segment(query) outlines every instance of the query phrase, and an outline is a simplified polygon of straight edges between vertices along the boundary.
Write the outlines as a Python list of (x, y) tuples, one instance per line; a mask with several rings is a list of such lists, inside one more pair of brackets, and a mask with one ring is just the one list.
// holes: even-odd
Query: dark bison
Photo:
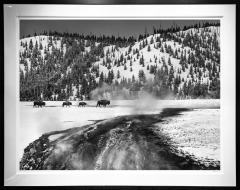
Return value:
[(95, 107), (99, 107), (98, 106), (100, 107), (102, 106), (106, 107), (106, 105), (110, 105), (110, 101), (108, 100), (100, 100), (98, 101), (97, 102), (97, 106)]
[(63, 107), (66, 106), (67, 108), (67, 106), (71, 107), (69, 106), (73, 104), (72, 103), (67, 101), (65, 101), (65, 103), (64, 101), (62, 105)]
[(84, 107), (87, 105), (86, 102), (79, 102), (78, 108), (79, 107), (81, 106)]
[(41, 107), (46, 105), (46, 103), (42, 101), (34, 101), (33, 103), (33, 107)]

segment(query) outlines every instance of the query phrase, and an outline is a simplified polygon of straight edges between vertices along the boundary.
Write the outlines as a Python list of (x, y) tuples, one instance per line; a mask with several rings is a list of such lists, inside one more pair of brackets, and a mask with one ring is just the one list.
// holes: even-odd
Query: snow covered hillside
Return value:
[(117, 89), (127, 89), (129, 96), (142, 90), (146, 90), (158, 97), (163, 97), (169, 94), (178, 98), (185, 98), (189, 97), (198, 98), (219, 98), (220, 90), (220, 26), (211, 26), (202, 28), (192, 28), (184, 31), (156, 33), (131, 42), (126, 41), (124, 45), (120, 45), (116, 39), (108, 40), (83, 37), (47, 36), (42, 35), (38, 36), (24, 38), (20, 40), (20, 79), (21, 85), (20, 94), (22, 100), (35, 99), (40, 96), (47, 100), (56, 99), (88, 99), (92, 98), (92, 91), (101, 87), (105, 83), (111, 87), (106, 90), (113, 91)]
[[(186, 81), (192, 80), (191, 79), (190, 67), (185, 67), (185, 70), (180, 62), (181, 56), (185, 56), (187, 60), (191, 56), (196, 56), (196, 50), (187, 46), (182, 47), (182, 45), (177, 42), (173, 40), (168, 40), (164, 41), (160, 34), (153, 34), (145, 39), (135, 43), (133, 46), (129, 46), (124, 48), (120, 48), (116, 49), (114, 45), (104, 47), (104, 58), (94, 64), (99, 65), (100, 72), (103, 72), (106, 77), (111, 67), (115, 75), (114, 79), (119, 81), (123, 78), (131, 79), (133, 75), (137, 81), (139, 79), (138, 75), (140, 70), (143, 70), (146, 75), (146, 79), (154, 79), (154, 73), (151, 73), (150, 68), (159, 69), (166, 64), (169, 70), (173, 67), (175, 78), (177, 75)], [(192, 29), (176, 33), (175, 35), (181, 35), (183, 40), (189, 33), (199, 36), (202, 41), (207, 44), (208, 39), (216, 34), (217, 40), (219, 44), (219, 27), (207, 27), (209, 28)], [(193, 74), (193, 78), (197, 81), (195, 82), (201, 81), (205, 83), (209, 82), (209, 70), (204, 70), (203, 68), (199, 68), (199, 71), (195, 74)], [(210, 64), (212, 66), (214, 65), (213, 60), (209, 59), (204, 60), (204, 65)], [(120, 65), (114, 64), (121, 59), (124, 59), (123, 64)], [(216, 65), (216, 74), (220, 69), (220, 65)], [(200, 51), (207, 52), (206, 48), (202, 47)], [(117, 80), (117, 74), (119, 70), (120, 76)], [(203, 72), (201, 76), (199, 76), (199, 72)], [(141, 58), (143, 58), (143, 62), (141, 65)], [(172, 53), (168, 52), (168, 49), (170, 49)]]

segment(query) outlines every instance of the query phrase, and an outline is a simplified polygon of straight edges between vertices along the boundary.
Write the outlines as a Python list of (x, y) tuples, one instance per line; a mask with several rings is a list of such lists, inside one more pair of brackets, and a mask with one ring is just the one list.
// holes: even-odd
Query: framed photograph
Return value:
[(162, 5), (158, 4), (144, 5), (123, 4), (101, 5), (85, 4), (71, 5), (45, 4), (41, 5), (25, 4), (4, 4), (4, 11), (4, 127), (4, 186), (11, 186), (190, 186), (215, 187), (224, 186), (235, 187), (237, 179), (236, 174), (236, 61), (236, 5), (231, 4), (219, 5)]

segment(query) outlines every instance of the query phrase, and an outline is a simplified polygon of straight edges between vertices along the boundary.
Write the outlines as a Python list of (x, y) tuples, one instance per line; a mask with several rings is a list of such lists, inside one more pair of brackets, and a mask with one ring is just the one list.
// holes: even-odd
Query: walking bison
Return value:
[(71, 104), (72, 106), (72, 103), (67, 101), (65, 101), (65, 103), (64, 101), (62, 105), (63, 107), (66, 106), (67, 107), (68, 106), (69, 108)]
[(86, 102), (79, 102), (79, 103), (78, 107), (82, 106), (80, 107), (85, 107), (87, 105)]
[(96, 108), (97, 107), (99, 106), (100, 108), (101, 106), (106, 107), (106, 105), (110, 105), (110, 101), (108, 100), (99, 100), (98, 102), (97, 100), (97, 104)]
[(46, 103), (42, 101), (34, 101), (33, 103), (33, 107), (42, 107), (46, 105)]

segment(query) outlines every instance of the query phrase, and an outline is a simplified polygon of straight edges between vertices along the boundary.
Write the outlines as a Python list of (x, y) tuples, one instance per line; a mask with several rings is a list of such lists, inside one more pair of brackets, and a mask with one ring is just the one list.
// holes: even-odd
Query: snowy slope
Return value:
[[(169, 57), (175, 72), (173, 76), (176, 76), (177, 70), (183, 67), (179, 64), (181, 52), (186, 52), (186, 57), (188, 58), (190, 53), (195, 54), (195, 51), (188, 47), (181, 48), (183, 47), (178, 42), (170, 41), (163, 42), (161, 46), (165, 46), (165, 44), (173, 49), (173, 51), (179, 50), (178, 54), (178, 58), (174, 58), (164, 51), (164, 53), (160, 51), (160, 47), (159, 49), (153, 47), (157, 47), (158, 42), (156, 42), (156, 38), (159, 37), (162, 41), (163, 39), (160, 34), (151, 35), (143, 41), (147, 40), (151, 50), (148, 52), (148, 45), (139, 51), (140, 56), (137, 60), (137, 54), (133, 54), (133, 50), (139, 49), (140, 44), (142, 44), (143, 40), (135, 43), (132, 47), (132, 52), (128, 53), (129, 46), (124, 48), (120, 48), (117, 50), (113, 49), (116, 46), (108, 46), (104, 48), (105, 57), (101, 59), (94, 64), (99, 65), (100, 72), (103, 72), (106, 76), (109, 71), (108, 67), (103, 65), (103, 61), (107, 62), (106, 61), (109, 57), (111, 61), (111, 66), (113, 70), (115, 78), (116, 80), (117, 73), (119, 70), (121, 78), (130, 78), (134, 75), (135, 79), (138, 79), (139, 70), (143, 70), (146, 75), (146, 79), (153, 79), (155, 74), (150, 74), (148, 69), (147, 71), (147, 66), (156, 65), (159, 70), (163, 64), (163, 59), (167, 65), (170, 71), (171, 66), (167, 64)], [(204, 29), (190, 29), (185, 31), (177, 32), (177, 34), (181, 33), (185, 36), (191, 32), (194, 34), (200, 35), (202, 32), (206, 37), (206, 41), (208, 36), (212, 36), (216, 33), (218, 41), (219, 39), (219, 27), (215, 27), (211, 26)], [(121, 53), (126, 60), (129, 55), (132, 59), (126, 61), (127, 70), (124, 70), (124, 64), (118, 67), (114, 66), (114, 61), (120, 59)], [(188, 77), (190, 71), (189, 67), (184, 70), (186, 71), (180, 74), (180, 77), (187, 81), (189, 80), (189, 75)], [(201, 82), (207, 83), (208, 79), (208, 71), (205, 72), (206, 76), (201, 76)], [(139, 64), (139, 60), (143, 54), (144, 60), (144, 67)], [(132, 62), (132, 71), (130, 71), (130, 62)], [(150, 44), (151, 38), (155, 41), (151, 44)], [(196, 83), (199, 80), (195, 74)], [(211, 60), (206, 60), (205, 64), (209, 61), (211, 62)], [(108, 50), (110, 54), (106, 55)], [(203, 68), (199, 69), (203, 72)]]
[[(190, 54), (195, 55), (195, 49), (187, 46), (184, 46), (177, 41), (165, 39), (162, 34), (153, 34), (144, 39), (137, 41), (131, 46), (119, 48), (114, 45), (108, 45), (103, 48), (104, 54), (102, 58), (98, 57), (98, 61), (92, 63), (93, 67), (99, 68), (99, 74), (103, 73), (106, 79), (110, 71), (113, 71), (114, 75), (114, 80), (119, 82), (123, 79), (130, 79), (134, 76), (135, 80), (139, 80), (139, 70), (143, 71), (147, 80), (154, 80), (154, 73), (150, 73), (151, 66), (154, 66), (156, 70), (163, 68), (164, 64), (170, 72), (171, 66), (173, 69), (175, 79), (178, 75), (181, 80), (180, 84), (178, 88), (183, 88), (184, 81), (185, 82), (191, 81), (193, 85), (199, 82), (209, 84), (209, 70), (207, 69), (200, 68), (190, 77), (190, 64), (186, 63), (187, 67), (183, 70), (183, 67), (180, 63), (180, 58), (184, 55), (188, 61)], [(41, 56), (44, 60), (45, 54), (45, 48), (51, 55), (53, 47), (58, 50), (61, 50), (65, 54), (67, 50), (66, 44), (62, 43), (62, 37), (43, 36), (37, 36), (21, 39), (19, 43), (20, 47), (20, 55), (28, 51), (29, 53), (29, 46), (31, 41), (34, 48), (37, 42), (39, 50), (41, 43), (42, 47), (40, 51)], [(204, 47), (200, 47), (200, 51), (206, 52), (205, 46), (211, 49), (213, 45), (211, 41), (213, 38), (217, 38), (217, 42), (220, 43), (220, 27), (216, 26), (212, 26), (204, 28), (193, 28), (171, 34), (182, 41), (189, 35), (193, 35), (198, 36), (200, 40), (204, 43)], [(25, 65), (20, 62), (20, 69), (25, 74), (27, 69), (30, 70), (31, 66), (30, 58), (25, 56)], [(72, 66), (76, 63), (72, 62), (66, 69), (65, 74), (68, 74), (72, 72)], [(91, 46), (86, 47), (87, 41), (85, 40), (85, 45), (83, 55), (91, 51)], [(209, 64), (213, 66), (213, 59), (205, 59), (205, 66)], [(75, 86), (73, 86), (73, 97), (76, 96), (77, 91)], [(217, 72), (221, 71), (218, 63), (216, 66)], [(144, 61), (144, 65), (140, 64), (142, 57)], [(96, 82), (99, 82), (99, 77), (95, 77)], [(95, 42), (95, 46), (98, 46), (100, 43)], [(170, 48), (173, 53), (166, 51)], [(146, 41), (145, 47), (141, 48)], [(119, 78), (117, 77), (118, 73), (121, 74)], [(201, 71), (202, 76), (198, 77)], [(76, 44), (80, 44), (78, 40)], [(169, 65), (169, 59), (171, 63)], [(92, 75), (96, 75), (93, 72)], [(62, 77), (64, 76), (62, 72)]]
[[(64, 43), (63, 48), (64, 49), (61, 49), (61, 38), (58, 40), (52, 40), (52, 45), (50, 47), (49, 44), (50, 40), (50, 36), (47, 36), (41, 35), (39, 36), (29, 37), (21, 39), (19, 43), (20, 48), (19, 49), (20, 54), (21, 54), (28, 50), (30, 45), (30, 42), (31, 40), (34, 48), (36, 43), (38, 44), (38, 49), (39, 49), (41, 53), (42, 58), (44, 59), (45, 55), (44, 50), (48, 48), (49, 45), (49, 48), (50, 55), (52, 52), (52, 46), (53, 46), (57, 49), (61, 50), (63, 51), (64, 55), (66, 51), (66, 46)], [(25, 68), (23, 64), (20, 64), (20, 69), (25, 73)], [(28, 69), (30, 69), (31, 65), (29, 58), (26, 59), (26, 60), (28, 64)], [(41, 43), (42, 45), (42, 50), (40, 50), (40, 46)]]

